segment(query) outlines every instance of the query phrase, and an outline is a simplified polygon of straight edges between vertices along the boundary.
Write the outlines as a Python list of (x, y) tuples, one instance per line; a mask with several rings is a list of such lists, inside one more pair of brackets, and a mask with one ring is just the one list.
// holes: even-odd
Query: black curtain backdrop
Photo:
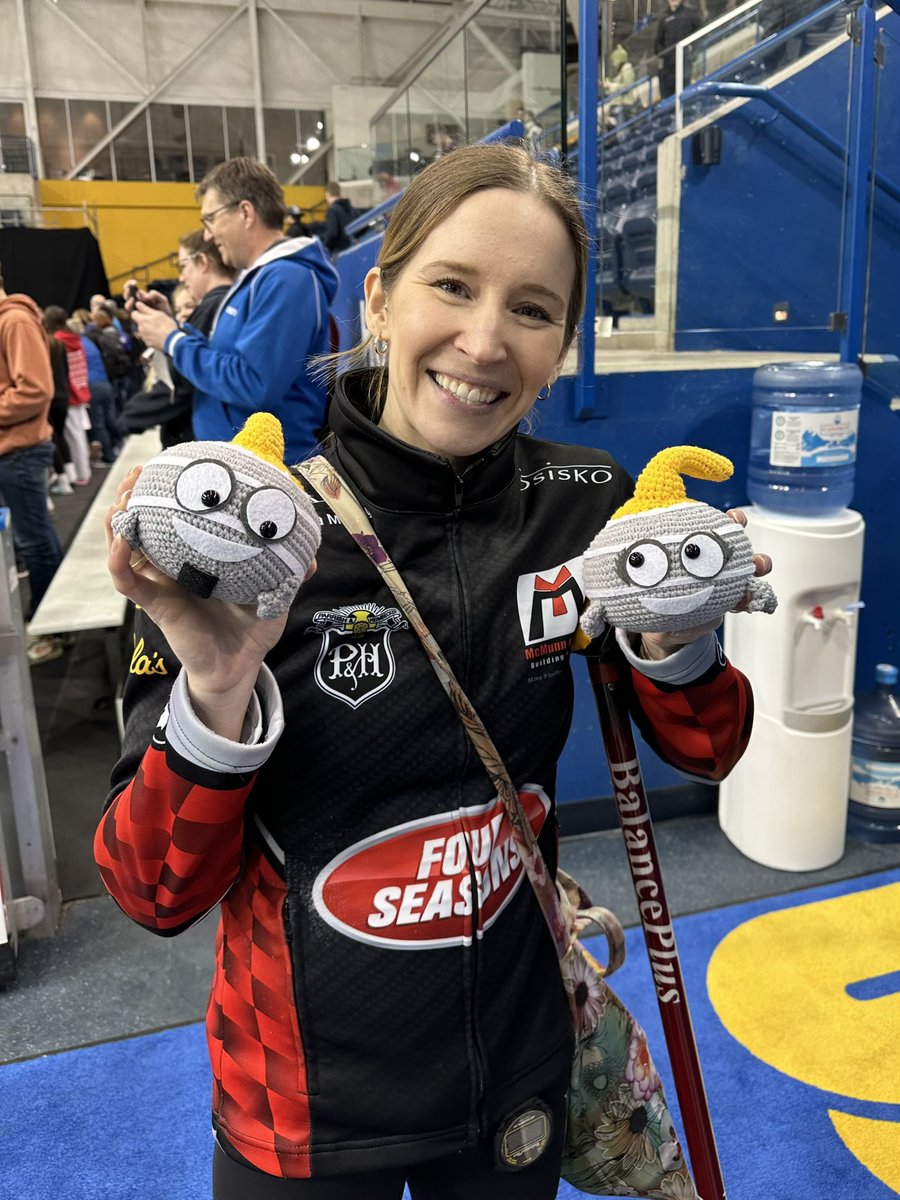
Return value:
[(0, 266), (6, 291), (10, 293), (21, 292), (31, 296), (42, 309), (50, 304), (61, 305), (69, 314), (77, 307), (88, 307), (91, 294), (109, 295), (109, 286), (97, 241), (91, 231), (85, 228), (77, 229), (48, 230), (28, 228), (2, 228), (0, 232)]

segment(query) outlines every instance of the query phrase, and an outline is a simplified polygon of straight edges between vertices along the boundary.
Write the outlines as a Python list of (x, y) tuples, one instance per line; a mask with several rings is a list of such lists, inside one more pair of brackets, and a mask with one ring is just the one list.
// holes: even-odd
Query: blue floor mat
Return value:
[[(678, 944), (729, 1200), (816, 1200), (820, 1197), (887, 1200), (900, 1194), (900, 902), (900, 872), (894, 871), (682, 918), (676, 922)], [(208, 1196), (212, 1138), (209, 1121), (210, 1079), (202, 1024), (196, 1024), (0, 1067), (0, 1153), (6, 1194), (31, 1200), (198, 1200)], [(645, 1026), (677, 1122), (677, 1105), (641, 932), (629, 930), (627, 962), (611, 983)], [(572, 1200), (580, 1194), (563, 1182), (559, 1200)]]

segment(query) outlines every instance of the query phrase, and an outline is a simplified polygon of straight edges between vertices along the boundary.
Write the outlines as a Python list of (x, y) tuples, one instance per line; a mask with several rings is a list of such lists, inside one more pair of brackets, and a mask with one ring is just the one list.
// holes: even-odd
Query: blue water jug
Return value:
[(857, 697), (854, 714), (848, 820), (848, 834), (871, 841), (900, 841), (900, 698), (897, 694), (898, 668), (890, 664), (877, 664), (876, 669), (876, 690)]
[(862, 375), (856, 364), (813, 362), (768, 364), (754, 371), (750, 458), (748, 468), (748, 496), (754, 504), (785, 515), (805, 517), (832, 516), (849, 505), (853, 494)]

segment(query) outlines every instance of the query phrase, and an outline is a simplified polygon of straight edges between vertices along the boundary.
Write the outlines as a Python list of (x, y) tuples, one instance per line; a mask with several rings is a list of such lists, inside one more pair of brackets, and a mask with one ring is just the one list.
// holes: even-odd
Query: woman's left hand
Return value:
[[(650, 660), (661, 660), (686, 645), (716, 630), (721, 625), (721, 618), (697, 627), (671, 632), (644, 632), (641, 636), (641, 652), (643, 657)], [(768, 555), (754, 554), (753, 558), (756, 577), (764, 576), (772, 570), (772, 560)], [(742, 526), (747, 526), (747, 515), (741, 509), (731, 509), (725, 514)], [(745, 597), (732, 611), (739, 612), (747, 609), (748, 601)]]

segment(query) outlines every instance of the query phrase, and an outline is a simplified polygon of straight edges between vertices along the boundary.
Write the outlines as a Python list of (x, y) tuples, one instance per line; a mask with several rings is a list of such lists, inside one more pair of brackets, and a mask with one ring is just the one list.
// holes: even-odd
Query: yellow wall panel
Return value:
[[(103, 261), (113, 294), (121, 292), (125, 280), (135, 268), (175, 253), (179, 237), (199, 226), (199, 207), (194, 195), (194, 185), (187, 183), (162, 183), (62, 180), (40, 180), (40, 193), (48, 224), (60, 227), (81, 227), (84, 223), (83, 209), (86, 205), (95, 222)], [(284, 189), (287, 204), (309, 209), (324, 202), (324, 188), (291, 186)], [(174, 277), (176, 273), (164, 260), (148, 272), (154, 278)], [(137, 277), (144, 281), (148, 275), (139, 273)]]

